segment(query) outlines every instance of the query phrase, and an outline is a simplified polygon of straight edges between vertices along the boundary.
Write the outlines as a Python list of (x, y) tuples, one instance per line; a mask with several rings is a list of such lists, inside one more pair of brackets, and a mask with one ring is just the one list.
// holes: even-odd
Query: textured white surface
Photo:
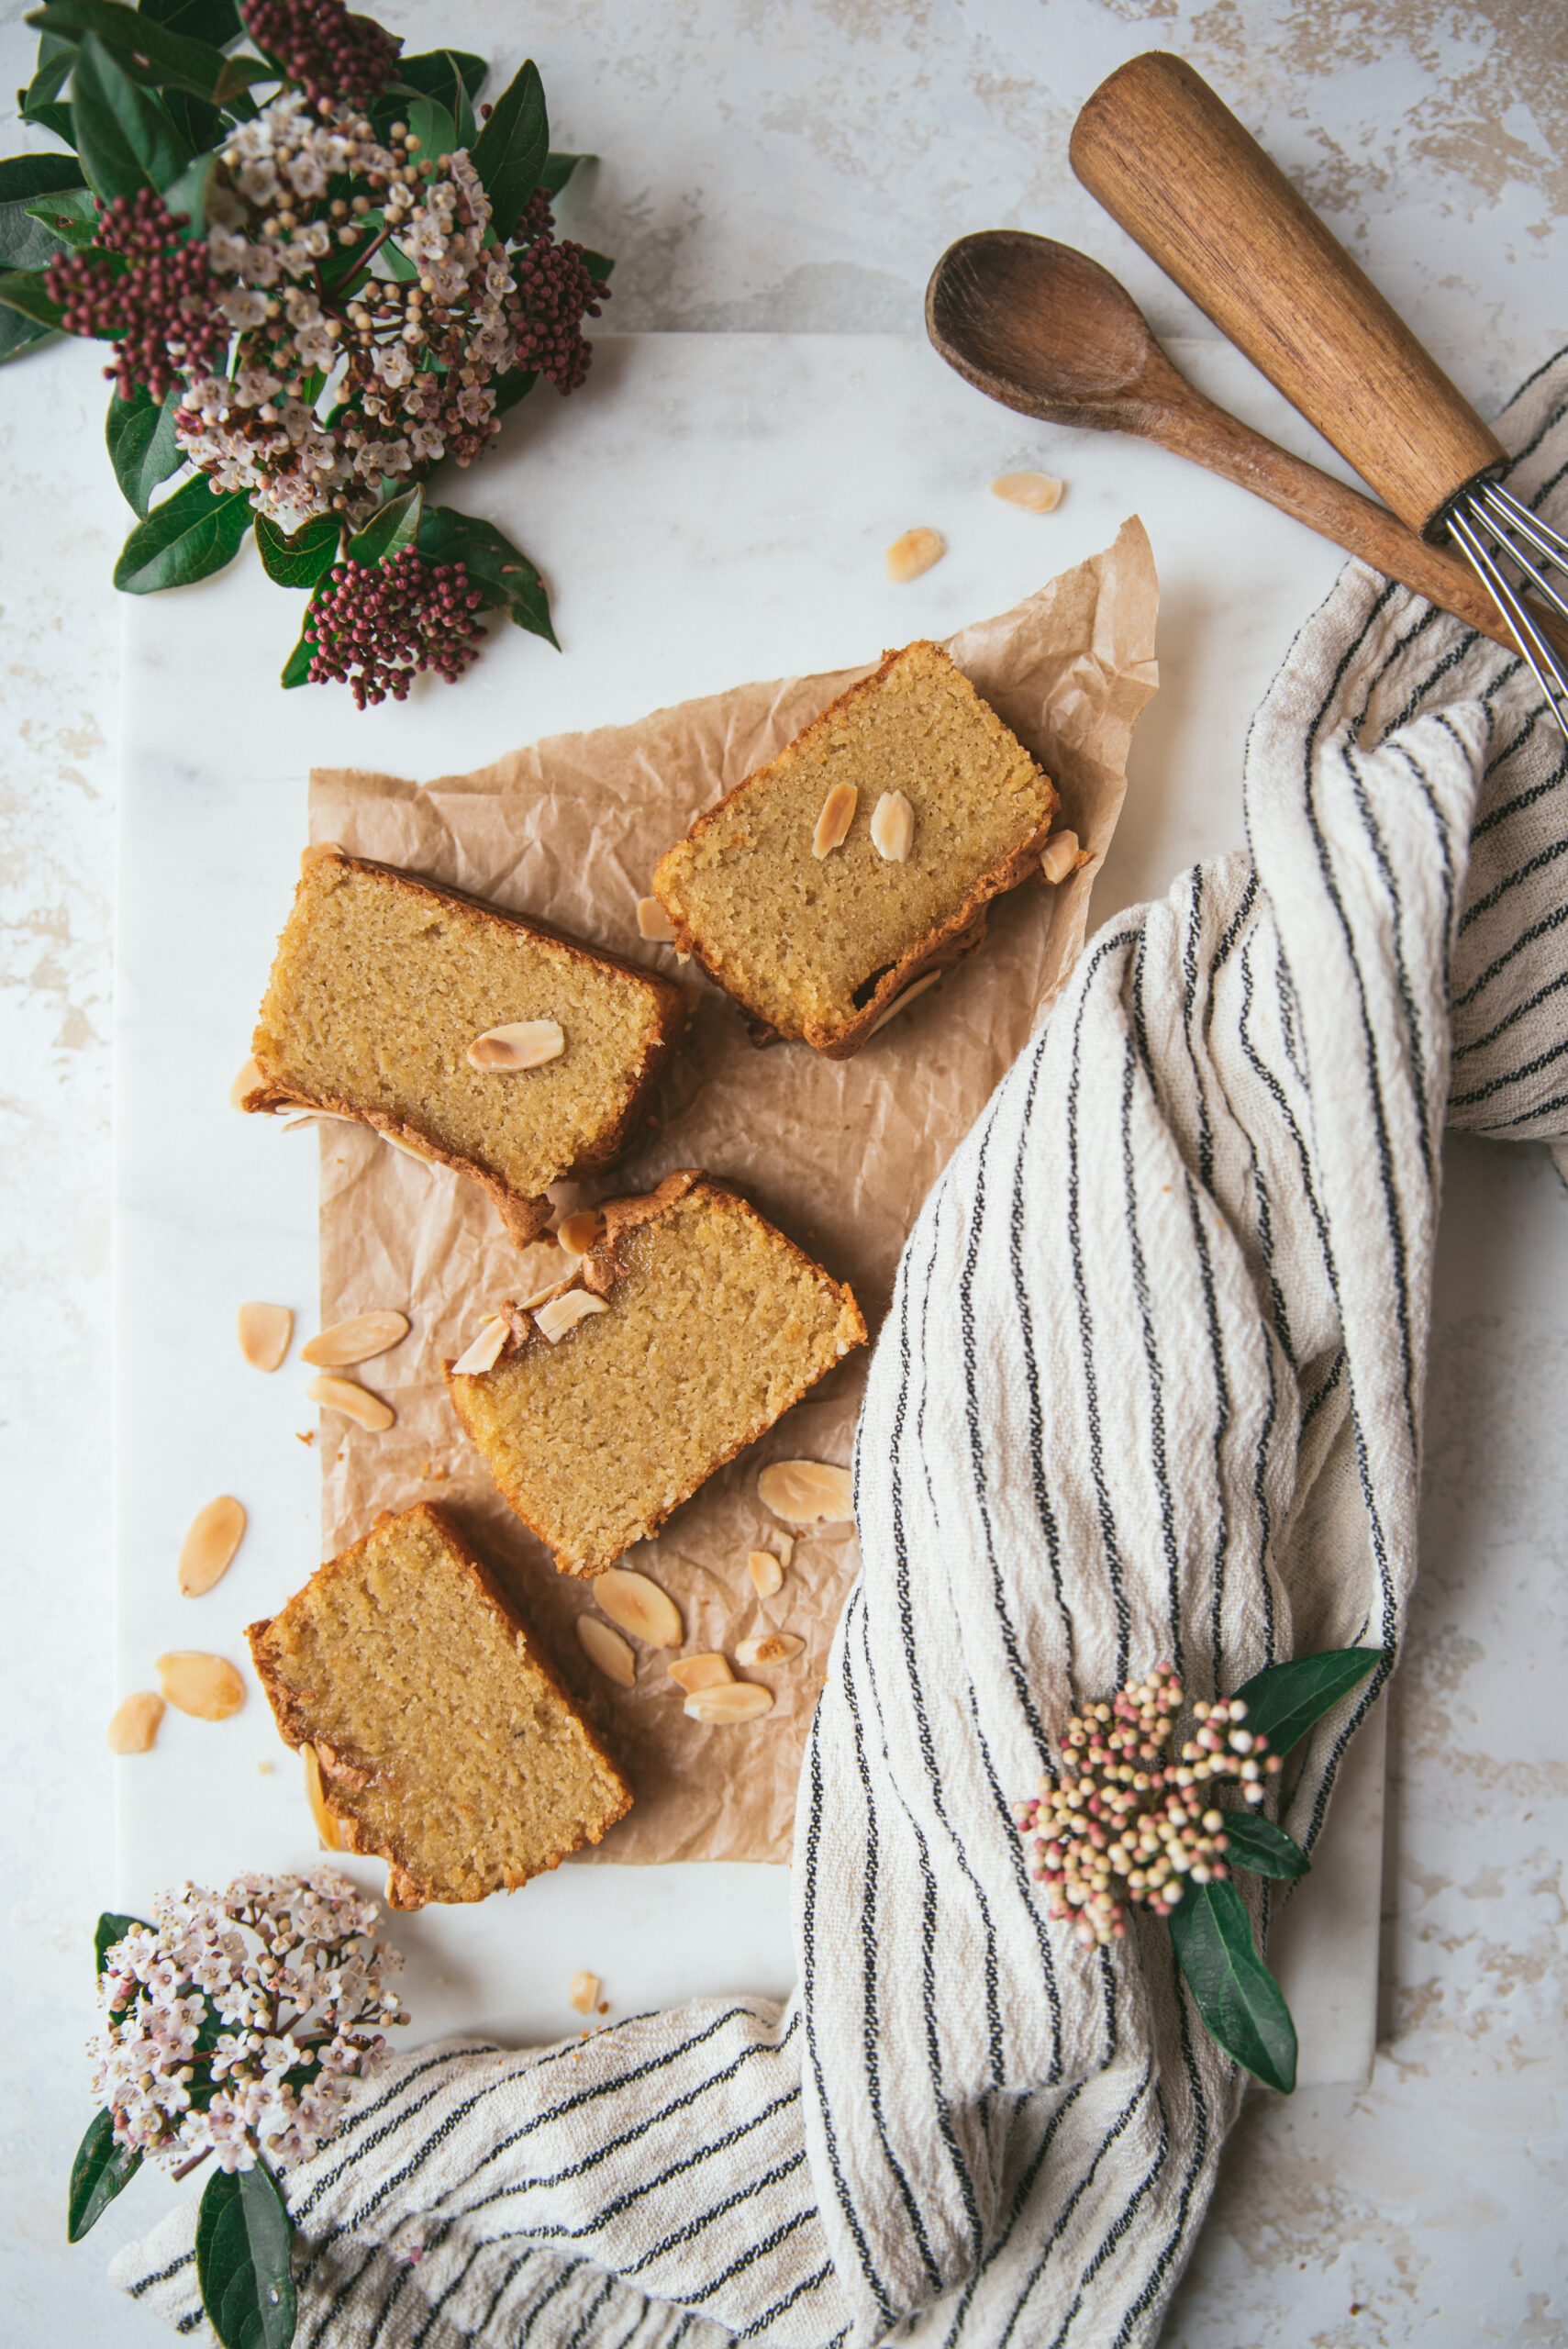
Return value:
[[(865, 0), (615, 6), (549, 0), (524, 28), (550, 89), (557, 141), (605, 156), (567, 224), (617, 255), (617, 327), (915, 330), (929, 265), (965, 228), (1018, 224), (1083, 244), (1118, 271), (1163, 331), (1191, 330), (1194, 315), (1079, 191), (1065, 165), (1065, 131), (1088, 89), (1120, 58), (1154, 44), (1181, 49), (1227, 93), (1484, 407), (1568, 335), (1562, 225), (1568, 83), (1556, 0), (1381, 0), (1305, 7), (1286, 0), (987, 0), (921, 8)], [(1403, 1668), (1391, 1695), (1384, 2019), (1372, 2088), (1251, 2102), (1166, 2336), (1184, 2349), (1341, 2349), (1394, 2343), (1568, 2344), (1560, 2216), (1564, 2038), (1562, 1671), (1564, 1474), (1560, 1401), (1568, 1364), (1568, 1203), (1543, 1154), (1451, 1144), (1432, 1373), (1427, 1553)], [(10, 1701), (5, 1711), (6, 1999), (0, 2028), (6, 2342), (152, 2343), (167, 2337), (103, 2284), (106, 2252), (159, 2199), (147, 2182), (74, 2254), (62, 2244), (62, 2182), (85, 2110), (87, 1935), (111, 1880), (107, 1398), (108, 988), (119, 615), (107, 575), (124, 526), (102, 451), (98, 356), (73, 345), (28, 357), (0, 378), (0, 707), (5, 722), (0, 913), (6, 1025), (0, 1097), (8, 1330), (2, 1406)], [(1233, 839), (1238, 734), (1216, 724), (1208, 684), (1232, 649), (1222, 609), (1229, 548), (1219, 534), (1162, 553), (1163, 689), (1138, 738), (1132, 797), (1095, 907), (1101, 917)], [(383, 12), (423, 45), (444, 32), (511, 64), (520, 22), (500, 0)], [(1119, 515), (1123, 449), (1051, 435), (1050, 465), (1073, 480), (1060, 538), (1096, 497)], [(1187, 757), (1209, 762), (1213, 798), (1181, 808), (1137, 785)], [(0, 89), (28, 78), (33, 48), (19, 0), (0, 6)], [(320, 696), (322, 751), (373, 739)], [(566, 529), (549, 554), (566, 626), (574, 541)], [(518, 701), (497, 712), (496, 749), (537, 729)], [(1027, 428), (974, 404), (1008, 462)], [(1272, 428), (1269, 395), (1252, 386), (1244, 413)], [(639, 529), (639, 484), (625, 485), (623, 528)]]

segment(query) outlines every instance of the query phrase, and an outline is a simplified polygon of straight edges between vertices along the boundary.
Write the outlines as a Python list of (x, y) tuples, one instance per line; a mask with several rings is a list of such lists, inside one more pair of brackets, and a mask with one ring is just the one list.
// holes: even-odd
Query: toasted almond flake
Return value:
[(779, 1558), (770, 1552), (753, 1551), (748, 1558), (749, 1572), (758, 1597), (765, 1598), (776, 1594), (782, 1585), (784, 1570)]
[(887, 579), (894, 584), (906, 584), (925, 573), (944, 556), (947, 551), (946, 542), (940, 533), (930, 528), (919, 527), (906, 531), (886, 550), (885, 567)]
[(327, 859), (342, 857), (345, 852), (337, 841), (324, 841), (308, 844), (301, 853), (300, 867), (302, 874), (313, 865)]
[(320, 1848), (328, 1853), (344, 1849), (340, 1821), (326, 1802), (319, 1760), (315, 1745), (306, 1740), (301, 1747), (307, 1798), (316, 1826)]
[(939, 970), (927, 973), (918, 978), (888, 1006), (868, 1031), (867, 1041), (904, 1011), (927, 990), (936, 984), (944, 974)]
[(852, 1486), (850, 1470), (804, 1459), (773, 1464), (763, 1469), (758, 1479), (758, 1494), (764, 1506), (780, 1517), (796, 1522), (852, 1522)]
[(379, 1432), (393, 1425), (396, 1415), (388, 1404), (355, 1382), (323, 1375), (310, 1381), (306, 1389), (307, 1397), (321, 1408), (340, 1411), (366, 1431)]
[(365, 1312), (336, 1323), (307, 1342), (301, 1350), (301, 1360), (314, 1366), (330, 1368), (352, 1365), (385, 1352), (404, 1339), (411, 1326), (408, 1316), (395, 1309), (386, 1308)]
[(564, 1032), (558, 1022), (550, 1019), (503, 1024), (480, 1035), (468, 1046), (467, 1058), (473, 1067), (486, 1072), (516, 1072), (541, 1065), (561, 1057), (565, 1048)]
[(796, 1538), (789, 1534), (781, 1532), (775, 1536), (779, 1559), (783, 1567), (787, 1570), (791, 1564)]
[(196, 1719), (216, 1721), (229, 1717), (239, 1709), (245, 1699), (245, 1685), (238, 1669), (224, 1657), (200, 1652), (171, 1652), (155, 1659), (163, 1698), (175, 1709)]
[(347, 1115), (307, 1105), (290, 1102), (280, 1105), (272, 1113), (284, 1131), (306, 1129), (319, 1122), (339, 1122), (358, 1124), (361, 1121)]
[(737, 1660), (746, 1667), (789, 1661), (803, 1651), (805, 1642), (795, 1635), (781, 1632), (773, 1632), (751, 1638), (740, 1643), (736, 1651)]
[(653, 942), (673, 943), (675, 937), (674, 928), (667, 911), (656, 896), (649, 896), (638, 900), (637, 914), (639, 930), (642, 938)]
[(558, 1244), (572, 1257), (579, 1260), (596, 1244), (604, 1231), (604, 1217), (597, 1208), (585, 1208), (565, 1218), (560, 1224), (557, 1234)]
[(536, 1325), (546, 1339), (553, 1344), (588, 1316), (607, 1312), (608, 1308), (606, 1301), (585, 1290), (571, 1290), (542, 1306), (535, 1315)]
[(883, 861), (902, 863), (907, 860), (914, 835), (915, 817), (912, 804), (903, 791), (882, 793), (872, 817), (870, 829), (873, 843)]
[(291, 1308), (274, 1304), (252, 1302), (240, 1305), (238, 1314), (238, 1336), (242, 1353), (249, 1364), (264, 1372), (275, 1372), (286, 1355), (292, 1334), (294, 1318)]
[(709, 1653), (674, 1660), (668, 1667), (671, 1677), (688, 1694), (695, 1694), (703, 1689), (732, 1684), (733, 1676), (727, 1659), (719, 1653)]
[(452, 1366), (453, 1375), (484, 1375), (494, 1367), (508, 1340), (508, 1325), (504, 1317), (496, 1316), (484, 1322), (476, 1337)]
[(166, 1707), (162, 1697), (152, 1691), (138, 1691), (127, 1697), (117, 1709), (108, 1726), (106, 1740), (109, 1750), (119, 1756), (149, 1752), (152, 1748)]
[(851, 827), (858, 801), (858, 787), (847, 783), (837, 783), (827, 793), (817, 818), (813, 836), (812, 853), (817, 861), (823, 860), (841, 844)]
[(629, 1569), (611, 1568), (594, 1578), (594, 1597), (605, 1614), (623, 1630), (651, 1647), (679, 1646), (684, 1635), (680, 1613), (666, 1593), (648, 1576)]
[(728, 1685), (701, 1690), (687, 1697), (683, 1709), (686, 1716), (707, 1726), (731, 1725), (759, 1718), (774, 1709), (773, 1692), (759, 1683), (732, 1682)]
[(575, 1629), (578, 1640), (589, 1660), (601, 1674), (621, 1687), (629, 1688), (635, 1684), (636, 1662), (632, 1649), (620, 1634), (595, 1617), (584, 1613), (577, 1618)]
[(265, 1085), (264, 1074), (253, 1057), (247, 1060), (234, 1079), (229, 1089), (229, 1104), (237, 1109), (242, 1108), (247, 1096)]
[(573, 1975), (569, 1991), (569, 2002), (574, 2010), (584, 2015), (592, 2011), (597, 2003), (600, 1987), (599, 1978), (591, 1972), (584, 1970)]
[(180, 1590), (186, 1596), (201, 1596), (217, 1585), (229, 1566), (246, 1530), (247, 1514), (241, 1504), (231, 1496), (221, 1496), (206, 1505), (192, 1521), (181, 1551), (178, 1570)]
[(1055, 834), (1049, 840), (1040, 858), (1040, 871), (1044, 879), (1052, 884), (1059, 884), (1073, 869), (1080, 852), (1077, 834), (1069, 829)]
[[(382, 1131), (379, 1138), (398, 1152), (424, 1165), (439, 1165), (444, 1163), (434, 1150), (412, 1141), (405, 1136)], [(360, 1122), (350, 1119), (349, 1122)], [(333, 1115), (337, 1113), (320, 1113)]]
[(1040, 472), (1028, 470), (1006, 473), (994, 479), (990, 485), (992, 494), (1006, 502), (1033, 512), (1047, 513), (1054, 510), (1061, 501), (1064, 486), (1062, 480)]

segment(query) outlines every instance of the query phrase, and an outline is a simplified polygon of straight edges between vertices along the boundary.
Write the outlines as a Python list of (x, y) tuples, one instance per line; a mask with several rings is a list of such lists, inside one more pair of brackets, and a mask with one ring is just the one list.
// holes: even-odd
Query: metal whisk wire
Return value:
[(1499, 558), (1505, 556), (1521, 572), (1536, 597), (1568, 622), (1568, 598), (1546, 573), (1553, 569), (1568, 583), (1568, 542), (1500, 484), (1485, 483), (1464, 497), (1448, 518), (1448, 528), (1503, 612), (1561, 729), (1568, 740), (1568, 669), (1504, 571)]

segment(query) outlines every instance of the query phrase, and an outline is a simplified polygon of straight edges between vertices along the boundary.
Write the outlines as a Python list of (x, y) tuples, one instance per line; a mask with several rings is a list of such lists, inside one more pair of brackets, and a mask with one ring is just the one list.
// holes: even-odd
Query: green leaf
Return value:
[(491, 387), (495, 395), (495, 413), (498, 415), (506, 413), (519, 403), (532, 389), (539, 379), (537, 371), (517, 369), (514, 367), (494, 380)]
[(450, 106), (447, 91), (450, 76), (456, 72), (470, 100), (477, 96), (489, 70), (485, 60), (473, 53), (447, 49), (398, 59), (397, 69), (401, 85), (439, 98)]
[(515, 624), (559, 647), (550, 622), (548, 596), (536, 568), (495, 525), (450, 508), (433, 507), (427, 508), (418, 531), (418, 549), (426, 560), (435, 563), (462, 562), (473, 584), (483, 591), (486, 605), (504, 609)]
[(151, 511), (130, 531), (115, 568), (112, 583), (124, 593), (145, 594), (192, 584), (218, 572), (233, 560), (254, 518), (245, 491), (215, 495), (206, 475), (198, 473)]
[(547, 155), (539, 181), (553, 196), (564, 187), (577, 165), (598, 161), (597, 155), (559, 152), (551, 152)]
[(590, 249), (584, 249), (582, 254), (583, 264), (588, 275), (599, 284), (606, 283), (615, 266), (614, 260)]
[(295, 2326), (296, 2302), (290, 2261), (292, 2227), (280, 2190), (264, 2163), (234, 2174), (217, 2173), (209, 2178), (199, 2206), (195, 2243), (197, 2273), (204, 2310), (226, 2349), (288, 2349)]
[(51, 238), (56, 250), (64, 248), (81, 250), (92, 242), (99, 217), (97, 200), (87, 188), (79, 185), (58, 194), (39, 196), (21, 207)]
[(291, 690), (309, 682), (309, 668), (316, 648), (308, 633), (311, 606), (307, 609), (301, 633), (280, 675), (280, 684), (284, 690)]
[(417, 151), (421, 156), (432, 158), (450, 153), (460, 144), (452, 114), (444, 104), (430, 96), (418, 96), (408, 105), (406, 116), (408, 129), (419, 141)]
[(130, 1915), (113, 1912), (103, 1912), (99, 1918), (95, 1933), (95, 1973), (101, 1976), (106, 1968), (108, 1953), (134, 1927), (145, 1924), (146, 1920)]
[(1246, 1909), (1233, 1883), (1226, 1881), (1196, 1885), (1185, 1882), (1181, 1898), (1167, 1919), (1176, 1956), (1207, 2029), (1222, 2048), (1264, 2084), (1286, 2094), (1295, 2090), (1297, 2039), (1281, 1988), (1257, 1954)]
[(0, 161), (0, 205), (18, 204), (28, 199), (82, 187), (83, 176), (76, 159), (47, 152), (26, 154)]
[(1322, 1653), (1264, 1669), (1234, 1693), (1247, 1703), (1246, 1728), (1254, 1735), (1266, 1735), (1271, 1751), (1284, 1757), (1318, 1720), (1332, 1709), (1385, 1658), (1383, 1650), (1357, 1648)]
[(72, 106), (68, 103), (53, 102), (28, 107), (21, 117), (28, 122), (45, 128), (73, 149), (77, 146)]
[(116, 55), (129, 79), (156, 87), (169, 83), (209, 101), (229, 80), (231, 67), (242, 61), (226, 61), (220, 49), (205, 40), (187, 38), (119, 0), (51, 0), (28, 19), (28, 23), (72, 41), (81, 42), (91, 34)]
[(292, 536), (285, 536), (269, 518), (259, 517), (256, 523), (256, 539), (263, 565), (269, 577), (284, 587), (312, 591), (338, 561), (340, 536), (339, 523), (331, 515), (315, 517)]
[(228, 129), (228, 117), (217, 106), (182, 89), (170, 86), (161, 91), (161, 101), (179, 136), (202, 162), (211, 161), (208, 152), (221, 143)]
[(515, 231), (518, 217), (539, 182), (549, 154), (548, 121), (542, 83), (535, 64), (528, 60), (497, 101), (472, 150), (472, 161), (491, 202), (495, 233), (504, 244)]
[(111, 397), (106, 427), (106, 441), (118, 484), (136, 515), (148, 516), (153, 490), (177, 472), (185, 460), (174, 439), (174, 417), (180, 402), (180, 389), (174, 386), (160, 405), (144, 386), (138, 385), (130, 401), (116, 394)]
[(199, 154), (163, 191), (165, 204), (172, 213), (186, 215), (187, 221), (184, 235), (187, 242), (205, 236), (207, 225), (206, 207), (207, 194), (217, 159), (212, 153)]
[(50, 337), (50, 329), (11, 309), (0, 308), (0, 365), (6, 364), (34, 344)]
[(174, 180), (192, 158), (157, 99), (129, 78), (98, 39), (90, 32), (83, 40), (72, 79), (72, 110), (83, 173), (89, 185), (106, 201), (148, 186), (159, 191)]
[(241, 33), (241, 24), (234, 0), (139, 0), (139, 13), (173, 33), (222, 49)]
[(1269, 1820), (1248, 1811), (1229, 1810), (1225, 1812), (1226, 1862), (1231, 1870), (1240, 1867), (1268, 1877), (1292, 1879), (1310, 1872), (1310, 1861), (1292, 1838)]
[(40, 37), (39, 62), (31, 82), (25, 92), (18, 92), (18, 109), (24, 121), (39, 120), (39, 109), (57, 98), (70, 73), (75, 60), (75, 50), (72, 44), (57, 41), (46, 34)]
[(0, 273), (0, 304), (31, 320), (42, 330), (57, 328), (63, 314), (61, 306), (52, 301), (44, 291), (42, 273), (35, 270)]
[(347, 551), (350, 558), (366, 566), (388, 560), (417, 540), (420, 532), (424, 492), (420, 484), (384, 504), (361, 531), (350, 540)]
[(97, 2114), (88, 2127), (73, 2160), (69, 2185), (67, 2237), (72, 2245), (83, 2239), (135, 2174), (142, 2160), (142, 2151), (117, 2145), (113, 2137), (113, 2115), (106, 2110)]

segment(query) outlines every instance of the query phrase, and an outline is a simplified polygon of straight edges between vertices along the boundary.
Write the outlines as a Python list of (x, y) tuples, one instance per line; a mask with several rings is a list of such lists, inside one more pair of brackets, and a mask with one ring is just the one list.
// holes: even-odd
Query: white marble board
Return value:
[[(358, 715), (341, 688), (276, 689), (304, 604), (267, 584), (251, 551), (217, 583), (127, 606), (116, 995), (116, 1491), (118, 1690), (153, 1684), (152, 1659), (166, 1648), (211, 1648), (246, 1664), (248, 1704), (220, 1727), (168, 1715), (154, 1753), (119, 1767), (119, 1900), (135, 1910), (167, 1883), (309, 1865), (317, 1849), (297, 1773), (249, 1671), (241, 1627), (281, 1603), (318, 1562), (317, 1452), (294, 1440), (315, 1424), (296, 1346), (316, 1324), (316, 1146), (227, 1108), (297, 866), (309, 766), (350, 763), (424, 779), (471, 768), (540, 734), (614, 721), (749, 678), (836, 667), (1000, 609), (1110, 540), (1126, 513), (1142, 514), (1162, 577), (1162, 691), (1141, 724), (1123, 822), (1092, 917), (1162, 890), (1181, 865), (1240, 843), (1240, 746), (1256, 700), (1341, 559), (1299, 527), (1157, 450), (1035, 426), (984, 401), (909, 336), (659, 335), (601, 339), (589, 387), (570, 403), (536, 394), (499, 456), (439, 494), (503, 523), (547, 573), (563, 654), (507, 629), (457, 689), (427, 681), (404, 704)], [(463, 2028), (528, 2044), (579, 2028), (565, 1996), (576, 1968), (598, 1972), (616, 2016), (711, 1990), (784, 1994), (791, 1981), (787, 1870), (734, 1865), (639, 1868), (566, 1867), (511, 1899), (394, 1920), (417, 2041)], [(1363, 2079), (1373, 2041), (1382, 1800), (1381, 1712), (1343, 1781), (1318, 1869), (1278, 1932), (1273, 1950), (1303, 2034), (1303, 2084)], [(244, 1501), (250, 1524), (235, 1568), (200, 1602), (178, 1596), (173, 1562), (195, 1508), (224, 1489)], [(1197, 343), (1172, 347), (1206, 389), (1308, 454), (1322, 448), (1234, 352)], [(288, 1364), (270, 1379), (245, 1365), (233, 1334), (237, 1304), (250, 1297), (292, 1304), (301, 1323)], [(1065, 477), (1068, 495), (1052, 517), (1025, 515), (987, 495), (993, 474), (1030, 463)], [(883, 548), (915, 523), (945, 534), (948, 558), (910, 586), (884, 583)], [(349, 1864), (373, 1887), (380, 1867)]]

